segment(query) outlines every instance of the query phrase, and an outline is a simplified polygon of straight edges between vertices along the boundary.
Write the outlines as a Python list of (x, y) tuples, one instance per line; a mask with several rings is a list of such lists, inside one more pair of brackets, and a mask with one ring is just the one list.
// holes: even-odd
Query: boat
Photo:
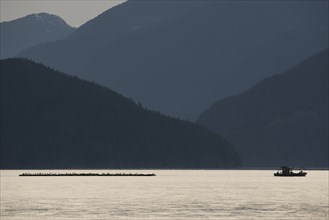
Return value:
[(281, 166), (281, 171), (276, 171), (278, 172), (274, 173), (274, 176), (287, 177), (302, 177), (306, 176), (307, 173), (301, 170), (299, 171), (301, 172), (293, 172), (291, 167), (283, 166), (282, 168)]

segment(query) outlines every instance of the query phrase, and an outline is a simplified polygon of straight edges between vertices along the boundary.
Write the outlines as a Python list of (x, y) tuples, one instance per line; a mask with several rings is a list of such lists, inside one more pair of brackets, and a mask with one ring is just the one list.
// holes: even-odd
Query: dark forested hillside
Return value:
[(76, 77), (66, 75), (43, 66), (23, 59), (8, 59), (0, 61), (1, 66), (1, 168), (14, 168), (18, 169), (29, 168), (227, 168), (238, 167), (241, 163), (239, 157), (230, 144), (217, 134), (190, 122), (174, 119), (146, 109), (130, 100), (108, 89), (97, 84), (81, 80)]
[(0, 30), (1, 37), (0, 46), (0, 59), (2, 59), (15, 56), (16, 55), (23, 50), (27, 48), (38, 44), (62, 39), (72, 33), (76, 29), (69, 26), (64, 20), (57, 16), (45, 13), (39, 13), (26, 16), (12, 21), (0, 23)]
[(244, 93), (224, 99), (216, 103), (207, 111), (202, 114), (197, 122), (221, 134), (237, 147), (237, 149), (245, 163), (245, 166), (255, 166), (262, 167), (286, 165), (313, 167), (328, 167), (328, 49), (313, 56), (285, 72), (266, 79), (262, 81)]
[(131, 0), (107, 11), (84, 25), (69, 37), (59, 42), (31, 48), (18, 55), (36, 60), (71, 74), (76, 74), (86, 79), (98, 82), (140, 102), (150, 108), (167, 114), (194, 119), (214, 101), (243, 91), (267, 76), (284, 71), (309, 55), (328, 47), (328, 1), (163, 1), (147, 1)]

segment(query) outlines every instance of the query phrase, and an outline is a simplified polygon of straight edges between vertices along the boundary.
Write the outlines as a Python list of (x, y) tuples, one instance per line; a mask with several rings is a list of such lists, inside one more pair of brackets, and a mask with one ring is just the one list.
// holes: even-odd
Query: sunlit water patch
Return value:
[(156, 177), (99, 177), (95, 176), (87, 177), (19, 177), (18, 174), (25, 172), (40, 172), (34, 171), (2, 170), (1, 175), (1, 220), (48, 219), (54, 220), (61, 219), (147, 219), (221, 219), (225, 220), (236, 219), (246, 220), (251, 219), (269, 219), (327, 220), (329, 211), (328, 202), (328, 171), (308, 171), (307, 177), (273, 177), (274, 171), (200, 170), (169, 170), (117, 171), (113, 170), (63, 171), (51, 171), (64, 173), (71, 172), (93, 172), (98, 173), (107, 172), (114, 173), (118, 172), (133, 173), (157, 173)]

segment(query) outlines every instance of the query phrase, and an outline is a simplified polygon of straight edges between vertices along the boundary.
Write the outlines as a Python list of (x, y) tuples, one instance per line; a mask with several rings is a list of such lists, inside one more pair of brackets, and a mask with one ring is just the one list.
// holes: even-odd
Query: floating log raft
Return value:
[(157, 175), (153, 173), (151, 174), (133, 173), (21, 173), (23, 174), (19, 174), (19, 176), (155, 176)]

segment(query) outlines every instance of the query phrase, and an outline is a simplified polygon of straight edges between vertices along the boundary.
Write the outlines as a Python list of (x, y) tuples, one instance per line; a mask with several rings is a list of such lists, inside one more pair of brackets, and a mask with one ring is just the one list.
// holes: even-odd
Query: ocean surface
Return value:
[(329, 220), (328, 184), (329, 172), (309, 170), (307, 177), (273, 177), (274, 170), (157, 170), (122, 170), (118, 171), (112, 170), (74, 170), (40, 171), (40, 172), (92, 172), (98, 173), (107, 172), (115, 173), (119, 172), (130, 173), (157, 173), (156, 177), (19, 177), (18, 174), (25, 172), (39, 172), (23, 170), (1, 170), (1, 209), (0, 220), (7, 220), (42, 220), (61, 220), (78, 219), (82, 220), (101, 219), (154, 219), (191, 220), (209, 219), (228, 220), (237, 219), (246, 220), (250, 219), (269, 220), (291, 219), (306, 220)]

